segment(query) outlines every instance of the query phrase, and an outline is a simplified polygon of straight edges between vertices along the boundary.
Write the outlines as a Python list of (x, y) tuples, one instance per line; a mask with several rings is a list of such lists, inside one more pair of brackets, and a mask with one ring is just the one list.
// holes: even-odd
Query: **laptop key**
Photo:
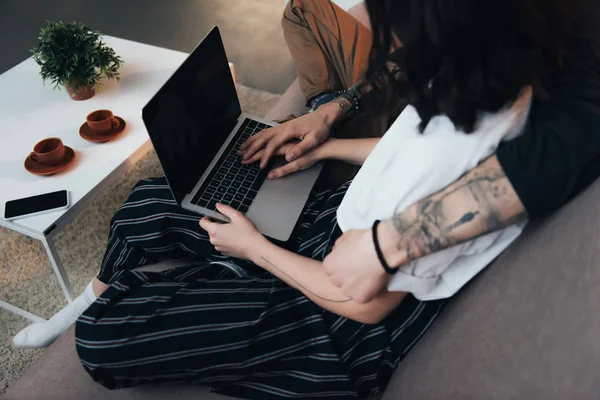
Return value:
[(230, 155), (226, 157), (226, 161), (229, 162), (233, 163), (234, 161), (235, 163), (235, 158), (234, 156), (230, 154)]
[(202, 207), (206, 207), (208, 203), (208, 200), (201, 199), (197, 204), (198, 206)]
[(249, 126), (247, 127), (254, 128), (258, 125), (258, 122), (253, 120), (247, 125)]
[(223, 164), (224, 167), (228, 169), (232, 167), (232, 163), (227, 161), (226, 160)]
[(225, 194), (223, 198), (223, 201), (227, 201), (229, 202), (233, 200), (233, 196), (229, 194)]
[(238, 189), (241, 185), (241, 182), (239, 181), (233, 181), (231, 187), (234, 188)]
[(257, 191), (251, 190), (249, 190), (247, 195), (245, 196), (250, 199), (254, 199), (256, 197), (257, 193)]
[(242, 201), (242, 204), (247, 206), (249, 207), (252, 203), (252, 199), (246, 198)]
[(200, 197), (202, 193), (202, 192), (198, 191), (194, 197), (191, 202), (193, 203), (191, 204), (197, 204), (197, 203), (200, 199)]
[(224, 194), (226, 191), (226, 187), (222, 186), (219, 186), (217, 189), (217, 193)]
[(239, 201), (243, 201), (245, 197), (241, 194), (237, 193), (239, 194), (235, 194), (234, 199), (234, 200)]
[(230, 173), (226, 175), (226, 179), (230, 181), (234, 180), (235, 176), (235, 175)]
[(215, 193), (215, 192), (217, 188), (214, 186), (208, 186), (205, 191), (206, 193), (210, 193), (211, 194)]
[(226, 179), (224, 180), (223, 180), (221, 185), (227, 188), (228, 187), (232, 184), (232, 181)]
[(243, 213), (246, 213), (248, 211), (249, 207), (249, 206), (243, 204), (238, 208), (238, 212), (239, 211)]
[(248, 190), (249, 189), (245, 188), (241, 187), (243, 188), (239, 188), (238, 193), (243, 194), (241, 195), (246, 195), (248, 191)]
[(242, 204), (238, 201), (232, 201), (230, 205), (235, 209), (239, 209), (239, 208), (241, 205)]
[(216, 209), (216, 205), (217, 201), (213, 199), (213, 200), (210, 201), (206, 207), (207, 208), (211, 210), (215, 210)]
[(234, 180), (235, 181), (241, 183), (243, 180), (243, 176), (241, 175), (237, 175)]
[(227, 191), (228, 194), (235, 195), (237, 191), (237, 189), (233, 188), (230, 187)]
[(256, 179), (253, 183), (251, 187), (252, 190), (258, 191), (262, 185), (264, 181), (263, 179)]
[(251, 187), (251, 183), (249, 181), (246, 181), (242, 182), (242, 187), (245, 188), (249, 189)]
[(240, 169), (236, 167), (232, 167), (230, 170), (230, 173), (235, 175), (239, 173)]
[(218, 171), (219, 174), (223, 174), (224, 176), (226, 174), (228, 170), (226, 168), (220, 167)]
[(210, 193), (205, 192), (201, 197), (201, 199), (208, 200), (212, 197), (212, 194)]

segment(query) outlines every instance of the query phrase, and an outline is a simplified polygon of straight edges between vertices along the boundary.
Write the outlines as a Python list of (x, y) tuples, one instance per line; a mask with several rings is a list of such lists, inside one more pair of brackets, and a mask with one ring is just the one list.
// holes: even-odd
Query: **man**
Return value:
[[(520, 137), (499, 147), (495, 154), (441, 191), (397, 213), (379, 226), (379, 236), (385, 262), (393, 268), (399, 268), (413, 260), (464, 242), (523, 220), (543, 218), (559, 208), (593, 182), (600, 173), (600, 36), (597, 24), (600, 6), (591, 1), (569, 4), (573, 12), (572, 27), (565, 42), (567, 55), (563, 63), (544, 78), (543, 93), (536, 93), (526, 128)], [(312, 149), (324, 142), (335, 125), (337, 135), (348, 137), (381, 136), (399, 110), (373, 118), (373, 112), (365, 113), (341, 123), (351, 112), (354, 106), (352, 97), (330, 94), (345, 87), (351, 88), (356, 95), (366, 95), (371, 85), (360, 82), (367, 70), (372, 34), (367, 28), (329, 1), (296, 0), (290, 2), (282, 22), (286, 39), (296, 65), (302, 91), (313, 110), (318, 110), (257, 135), (242, 148), (245, 159), (251, 161), (260, 160), (263, 167), (279, 147), (291, 140), (300, 140), (296, 147), (286, 154), (287, 165), (270, 173), (269, 178), (274, 179), (301, 169)], [(344, 233), (323, 263), (333, 284), (342, 288), (344, 294), (358, 302), (368, 302), (385, 288), (389, 278), (376, 254), (370, 230), (351, 230)], [(540, 38), (549, 44), (554, 38), (551, 26)], [(546, 3), (550, 12), (554, 6), (558, 10), (560, 1)], [(336, 102), (340, 107), (319, 107), (326, 102)], [(363, 104), (367, 94), (361, 101), (361, 106), (374, 108), (372, 103)]]

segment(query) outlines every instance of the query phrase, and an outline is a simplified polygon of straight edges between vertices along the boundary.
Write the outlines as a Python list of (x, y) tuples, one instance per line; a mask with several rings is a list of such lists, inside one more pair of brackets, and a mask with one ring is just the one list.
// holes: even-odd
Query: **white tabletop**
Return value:
[[(30, 58), (0, 76), (0, 205), (3, 215), (4, 203), (8, 200), (65, 189), (69, 191), (72, 207), (112, 172), (148, 142), (148, 136), (141, 118), (141, 109), (184, 60), (187, 54), (117, 38), (105, 36), (105, 40), (125, 62), (121, 70), (121, 79), (119, 83), (103, 81), (104, 87), (91, 99), (80, 102), (71, 100), (65, 90), (53, 91), (49, 84), (43, 85), (37, 64)], [(47, 177), (35, 176), (24, 170), (23, 163), (36, 142), (48, 137), (58, 137), (76, 152), (75, 162), (63, 172)], [(103, 144), (90, 143), (80, 137), (78, 131), (88, 113), (94, 110), (108, 108), (127, 122), (127, 128), (118, 138)], [(0, 224), (9, 227), (20, 226), (30, 232), (43, 233), (68, 211), (60, 211), (35, 217), (20, 219), (11, 223), (0, 218)]]

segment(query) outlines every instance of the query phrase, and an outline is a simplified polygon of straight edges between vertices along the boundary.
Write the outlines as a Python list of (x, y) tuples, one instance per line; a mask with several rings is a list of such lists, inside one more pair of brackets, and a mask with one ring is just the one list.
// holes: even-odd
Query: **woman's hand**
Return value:
[[(280, 154), (285, 155), (286, 161), (291, 162), (306, 154), (320, 145), (329, 137), (333, 124), (338, 116), (339, 111), (335, 107), (339, 108), (335, 103), (332, 107), (326, 104), (316, 111), (309, 113), (280, 125), (264, 130), (250, 137), (240, 148), (239, 154), (244, 160), (257, 159), (254, 157), (259, 151), (263, 150), (260, 158), (260, 167), (265, 168), (269, 160), (273, 155)], [(278, 149), (292, 140), (299, 140), (294, 146), (286, 148), (286, 152), (277, 152)]]
[(210, 235), (210, 241), (215, 247), (215, 249), (225, 255), (237, 258), (249, 260), (254, 260), (257, 253), (266, 240), (264, 236), (259, 232), (251, 221), (243, 214), (229, 206), (224, 205), (217, 203), (217, 210), (229, 218), (231, 222), (225, 224), (211, 221), (207, 216), (200, 220), (200, 226)]
[[(323, 160), (326, 158), (324, 150), (326, 144), (322, 144), (316, 148), (310, 150), (300, 157), (282, 166), (271, 171), (268, 175), (268, 179), (277, 179), (293, 173), (307, 169), (313, 166), (318, 162)], [(285, 155), (295, 147), (297, 143), (294, 141), (281, 146), (275, 151), (274, 155)], [(244, 164), (250, 164), (262, 159), (265, 150), (259, 150), (254, 156), (242, 162)], [(335, 139), (328, 139), (331, 141)]]

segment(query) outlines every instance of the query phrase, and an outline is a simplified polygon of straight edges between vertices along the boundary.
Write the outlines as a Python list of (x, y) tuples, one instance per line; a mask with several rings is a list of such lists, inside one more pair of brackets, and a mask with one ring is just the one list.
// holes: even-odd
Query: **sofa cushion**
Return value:
[(600, 181), (585, 193), (548, 220), (530, 227), (497, 261), (451, 302), (433, 326), (399, 366), (383, 399), (585, 399), (598, 398), (600, 387), (600, 316), (597, 309), (600, 302), (600, 203)]

